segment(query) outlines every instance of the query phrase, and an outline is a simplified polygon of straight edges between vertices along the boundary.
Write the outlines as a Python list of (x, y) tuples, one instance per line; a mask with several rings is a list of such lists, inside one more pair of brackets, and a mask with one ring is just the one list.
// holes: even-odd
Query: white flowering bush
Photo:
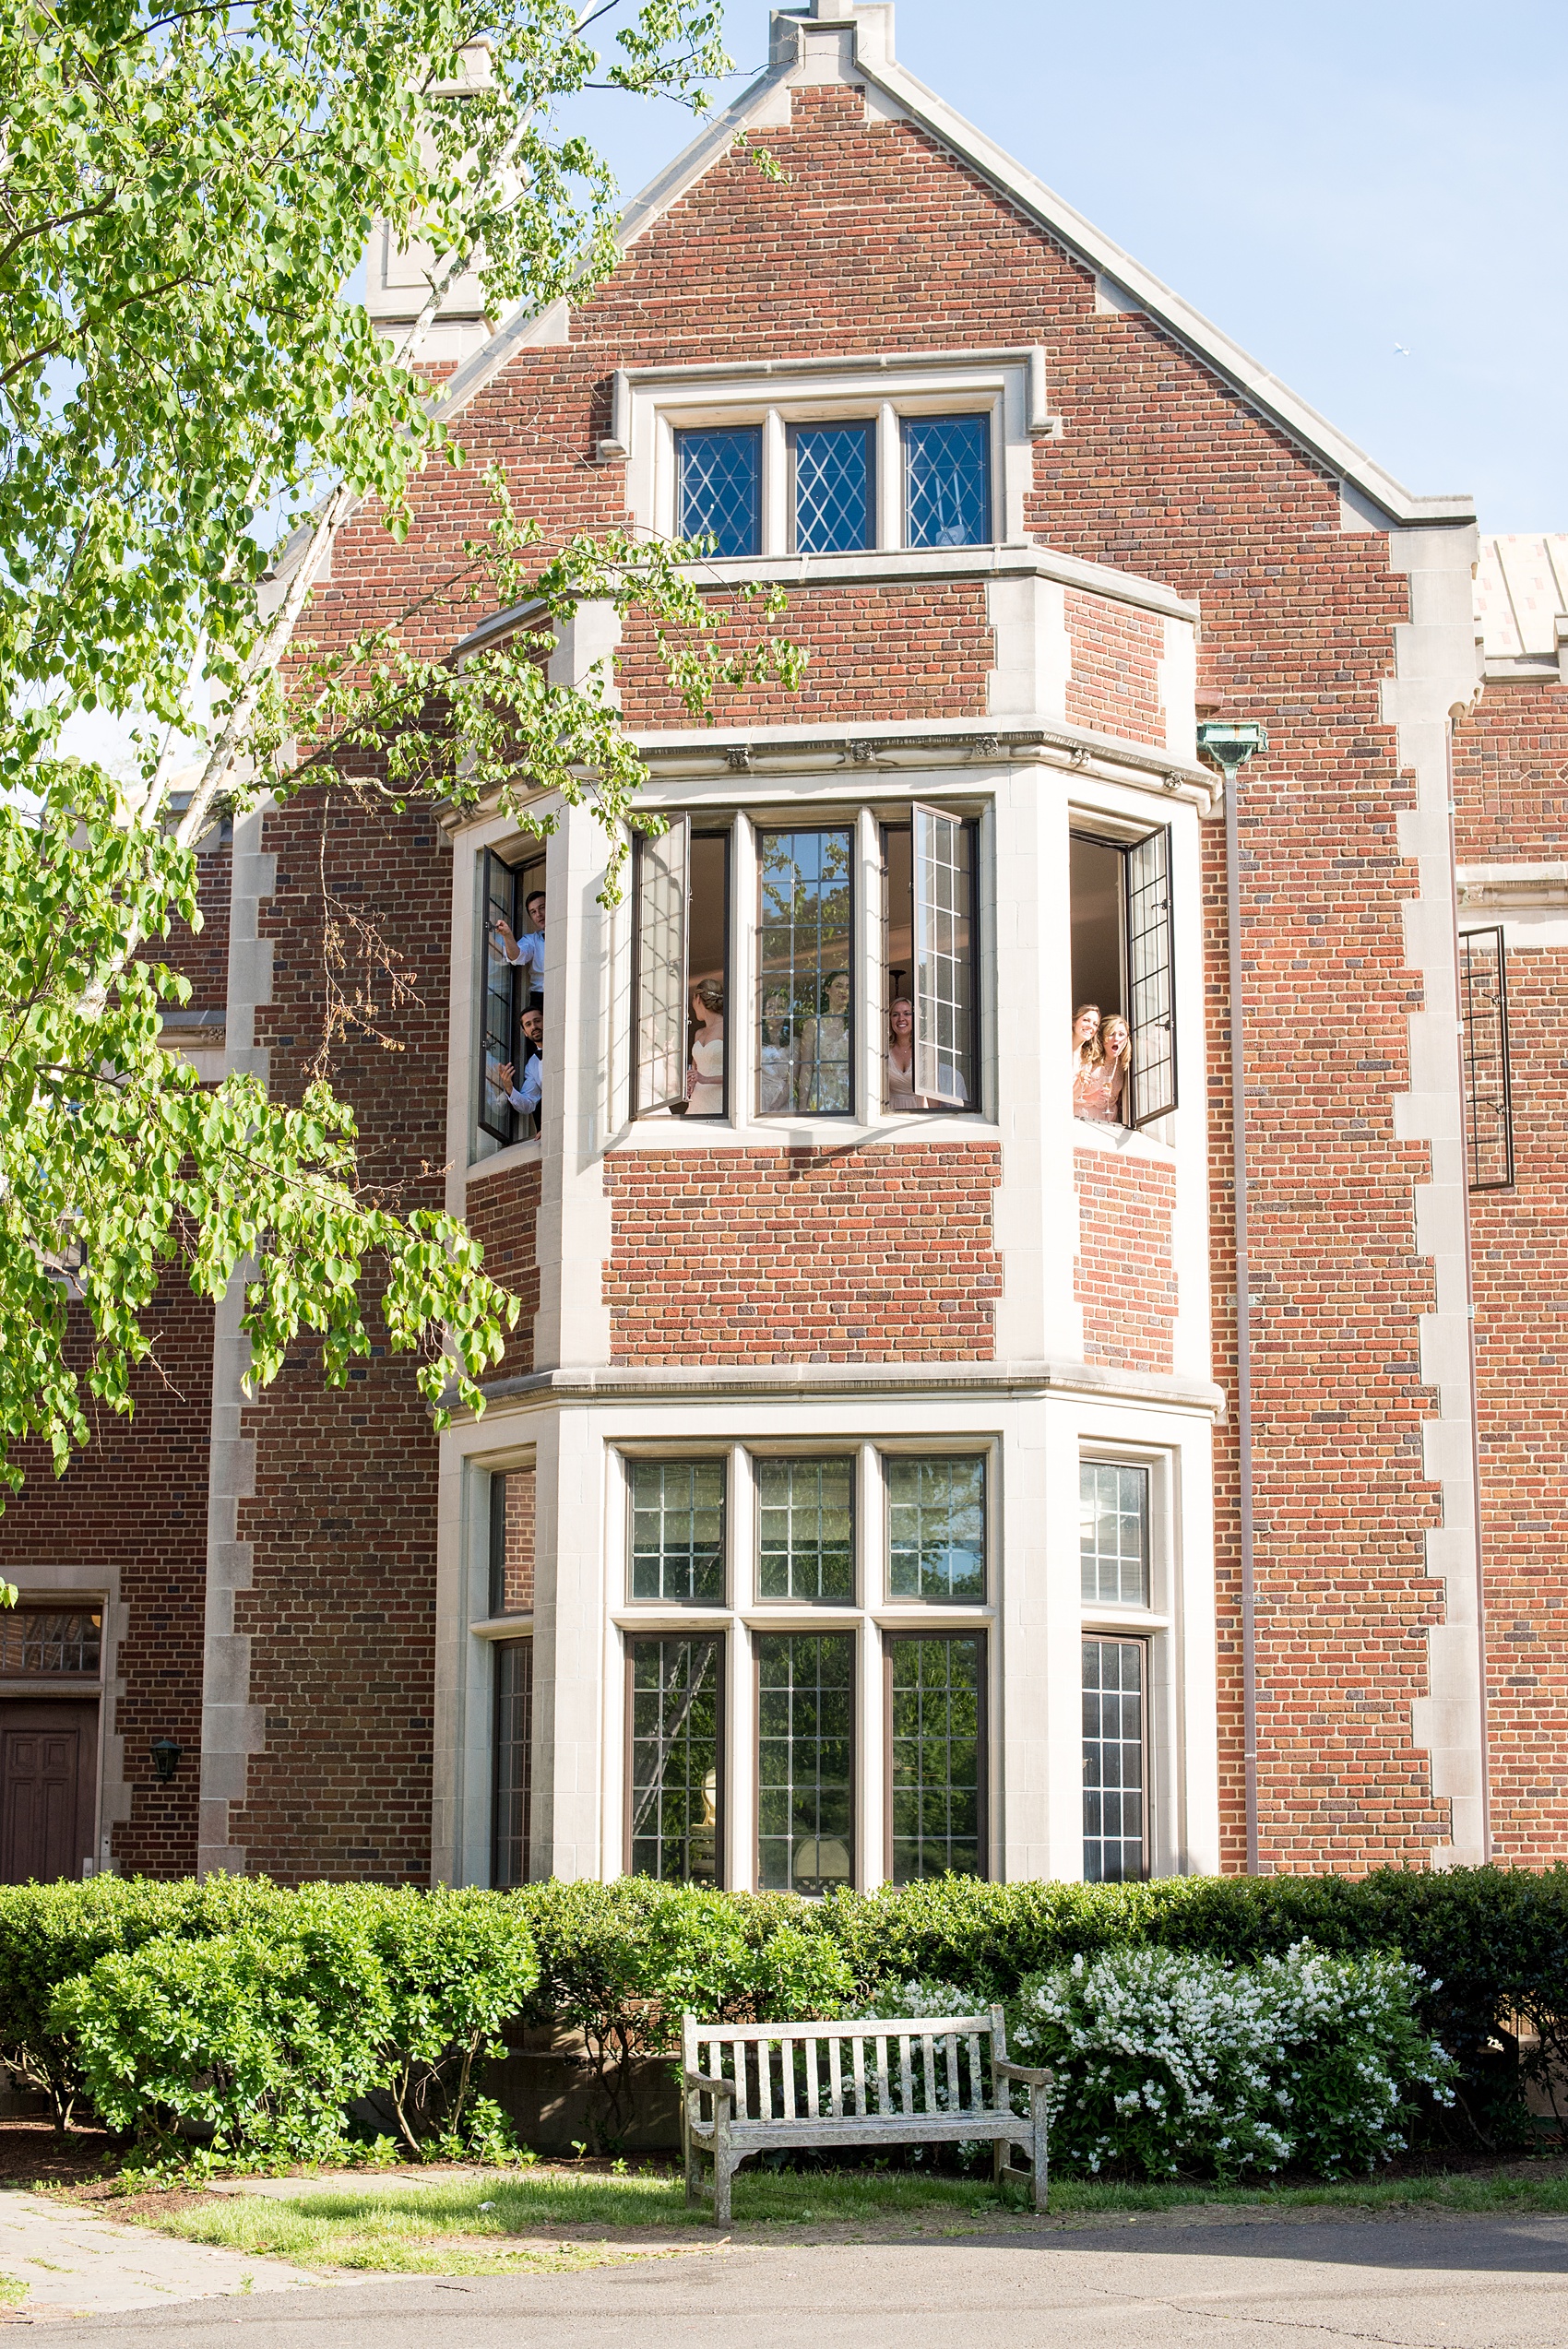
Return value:
[(1238, 1967), (1190, 1952), (1146, 1947), (1083, 1957), (1026, 1981), (1007, 2005), (1009, 2049), (1016, 2060), (1054, 2070), (1051, 2163), (1077, 2172), (1130, 2174), (1158, 2179), (1193, 2172), (1224, 2178), (1299, 2167), (1324, 2178), (1370, 2170), (1404, 2150), (1419, 2091), (1449, 2104), (1456, 2065), (1415, 2020), (1419, 1971), (1392, 1953), (1334, 1957), (1301, 1941), (1285, 1955)]

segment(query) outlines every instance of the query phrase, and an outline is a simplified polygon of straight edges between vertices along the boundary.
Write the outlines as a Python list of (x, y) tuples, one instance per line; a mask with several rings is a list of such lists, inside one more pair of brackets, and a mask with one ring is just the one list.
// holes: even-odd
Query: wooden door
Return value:
[(97, 1702), (0, 1702), (0, 1881), (11, 1883), (81, 1877), (83, 1860), (92, 1855), (95, 1815), (98, 1711)]

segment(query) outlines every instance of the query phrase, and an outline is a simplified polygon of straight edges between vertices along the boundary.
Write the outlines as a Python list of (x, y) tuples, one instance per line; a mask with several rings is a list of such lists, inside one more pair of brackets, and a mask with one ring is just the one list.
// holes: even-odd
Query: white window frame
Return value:
[[(761, 544), (756, 557), (724, 558), (725, 568), (778, 560), (790, 566), (863, 561), (873, 555), (907, 552), (912, 562), (961, 558), (974, 549), (906, 549), (901, 420), (915, 416), (981, 414), (990, 421), (992, 544), (1022, 541), (1033, 467), (1032, 441), (1055, 425), (1043, 416), (1043, 371), (1039, 355), (1022, 350), (919, 355), (860, 367), (764, 365), (723, 371), (661, 369), (629, 374), (621, 402), (626, 457), (626, 502), (636, 526), (669, 540), (679, 533), (676, 433), (683, 429), (762, 427)], [(791, 552), (789, 427), (799, 423), (863, 421), (874, 422), (876, 532), (872, 549), (815, 555)]]
[(1119, 1604), (1081, 1596), (1080, 1560), (1075, 1556), (1073, 1570), (1079, 1587), (1080, 1638), (1140, 1639), (1146, 1643), (1145, 1744), (1146, 1757), (1146, 1841), (1150, 1878), (1170, 1872), (1176, 1865), (1180, 1832), (1174, 1808), (1181, 1769), (1178, 1666), (1178, 1459), (1171, 1448), (1098, 1436), (1081, 1438), (1077, 1450), (1078, 1464), (1136, 1466), (1147, 1470), (1149, 1500), (1149, 1585), (1147, 1605)]

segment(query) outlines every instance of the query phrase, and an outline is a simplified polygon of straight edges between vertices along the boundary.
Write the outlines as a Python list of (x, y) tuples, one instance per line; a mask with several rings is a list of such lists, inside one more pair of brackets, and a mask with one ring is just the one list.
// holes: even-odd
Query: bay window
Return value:
[(853, 833), (849, 827), (816, 830), (762, 830), (757, 836), (759, 888), (756, 996), (757, 1098), (759, 1114), (796, 1112), (840, 1116), (853, 1113)]
[(637, 1637), (627, 1642), (629, 1738), (627, 1870), (660, 1880), (718, 1885), (720, 1881), (721, 1822), (723, 1641), (720, 1635)]

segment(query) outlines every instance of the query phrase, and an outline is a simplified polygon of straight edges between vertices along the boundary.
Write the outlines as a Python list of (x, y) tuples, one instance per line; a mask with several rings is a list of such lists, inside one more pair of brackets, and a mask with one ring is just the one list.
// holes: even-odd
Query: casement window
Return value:
[[(480, 1129), (501, 1145), (533, 1137), (537, 1121), (531, 1112), (516, 1109), (499, 1080), (507, 1064), (513, 1069), (513, 1090), (521, 1090), (528, 1049), (521, 1029), (522, 1014), (542, 997), (535, 955), (537, 909), (546, 871), (542, 857), (520, 866), (510, 865), (492, 850), (483, 854), (483, 963), (481, 1049), (477, 1090)], [(503, 942), (508, 932), (530, 958), (520, 965), (509, 959)], [(535, 918), (528, 912), (530, 899), (535, 902)]]
[(887, 1583), (890, 1596), (950, 1603), (982, 1600), (985, 1596), (985, 1460), (980, 1457), (934, 1458), (892, 1454), (885, 1462), (888, 1539)]
[(882, 826), (885, 938), (885, 1001), (889, 1023), (888, 1049), (884, 1064), (884, 1106), (889, 1112), (967, 1109), (978, 1098), (978, 825), (919, 804), (908, 824)]
[(1090, 1606), (1134, 1606), (1146, 1608), (1150, 1602), (1150, 1472), (1146, 1466), (1125, 1463), (1086, 1460), (1080, 1465), (1080, 1523), (1082, 1597)]
[(1072, 1003), (1064, 1031), (1081, 1005), (1091, 1004), (1099, 1011), (1102, 1036), (1113, 1015), (1121, 1015), (1129, 1029), (1130, 1048), (1122, 1065), (1075, 1089), (1075, 1114), (1122, 1127), (1143, 1127), (1177, 1106), (1177, 1053), (1170, 828), (1161, 826), (1133, 842), (1118, 842), (1075, 832), (1071, 841)]
[[(990, 1602), (986, 1564), (987, 1454), (892, 1453), (867, 1440), (836, 1453), (784, 1454), (737, 1443), (724, 1459), (626, 1457), (622, 1464), (629, 1557), (627, 1599), (616, 1613), (627, 1669), (624, 1774), (626, 1868), (668, 1880), (735, 1881), (811, 1896), (873, 1880), (986, 1869), (986, 1675), (997, 1610)], [(745, 1548), (730, 1556), (731, 1506)]]
[(819, 421), (779, 419), (788, 462), (788, 546), (768, 543), (765, 488), (765, 427), (759, 423), (684, 427), (674, 430), (675, 531), (683, 540), (708, 541), (716, 557), (752, 558), (784, 552), (835, 553), (873, 550), (885, 542), (878, 490), (879, 466), (897, 463), (902, 485), (898, 543), (914, 550), (989, 545), (993, 539), (992, 414), (989, 407), (971, 412), (940, 414), (870, 415)]
[(854, 1463), (848, 1458), (762, 1460), (757, 1463), (758, 1590), (760, 1597), (851, 1604), (854, 1596)]
[(529, 1881), (530, 1862), (533, 1640), (529, 1638), (496, 1642), (493, 1652), (494, 1707), (493, 1740), (492, 1887), (498, 1890), (517, 1887)]
[(1504, 938), (1501, 926), (1462, 934), (1458, 943), (1468, 1186), (1473, 1191), (1510, 1188), (1515, 1180)]
[(725, 1036), (729, 905), (730, 837), (728, 832), (693, 831), (689, 816), (675, 815), (662, 835), (638, 839), (635, 862), (635, 1104), (637, 1116), (664, 1111), (698, 1117), (724, 1115), (728, 1107), (730, 1054)]
[(671, 1604), (723, 1605), (726, 1593), (726, 1465), (721, 1459), (688, 1461), (636, 1461), (630, 1469), (630, 1594), (633, 1600)]
[(1147, 1642), (1142, 1639), (1087, 1636), (1082, 1642), (1084, 1818), (1084, 1877), (1089, 1882), (1117, 1882), (1141, 1879), (1148, 1873), (1148, 1825)]
[(839, 1632), (765, 1634), (754, 1639), (757, 1732), (757, 1887), (815, 1895), (852, 1882), (853, 1826), (855, 1636)]
[(955, 1872), (983, 1876), (985, 1858), (985, 1641), (980, 1634), (945, 1632), (933, 1635), (894, 1635), (885, 1643), (888, 1877), (897, 1885)]
[(715, 1635), (635, 1637), (627, 1642), (627, 1735), (628, 1772), (626, 1863), (628, 1871), (659, 1880), (717, 1885), (721, 1881), (722, 1842), (724, 1639)]
[(849, 1116), (854, 1110), (854, 983), (853, 887), (855, 837), (850, 826), (818, 829), (763, 830), (757, 834), (758, 883), (756, 1014), (758, 1112)]

